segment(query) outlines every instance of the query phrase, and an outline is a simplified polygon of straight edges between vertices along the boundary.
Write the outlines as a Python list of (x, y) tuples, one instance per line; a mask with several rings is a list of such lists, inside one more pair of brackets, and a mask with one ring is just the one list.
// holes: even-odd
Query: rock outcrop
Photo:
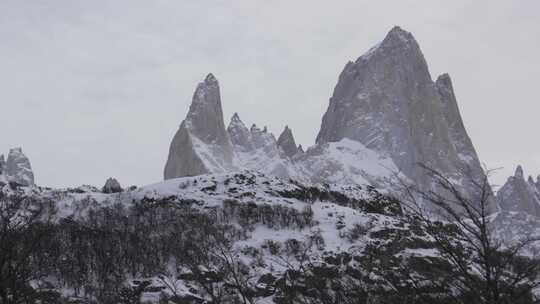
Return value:
[(105, 185), (103, 186), (102, 191), (104, 193), (118, 193), (123, 192), (123, 189), (118, 181), (114, 178), (108, 178), (106, 181)]
[(186, 118), (181, 124), (179, 129), (173, 139), (169, 150), (169, 154), (164, 173), (165, 179), (204, 174), (226, 172), (232, 169), (233, 154), (232, 145), (224, 124), (219, 85), (218, 81), (212, 74), (208, 74), (204, 81), (197, 86)]
[(321, 128), (316, 141), (319, 144), (338, 141), (347, 138), (360, 142), (368, 148), (390, 157), (402, 172), (413, 181), (421, 185), (429, 186), (425, 172), (417, 164), (422, 163), (456, 180), (462, 180), (464, 172), (472, 172), (472, 176), (484, 176), (480, 163), (462, 122), (449, 76), (443, 74), (435, 83), (431, 78), (427, 64), (418, 44), (412, 35), (397, 26), (391, 30), (383, 41), (353, 62), (349, 62), (339, 77), (327, 111), (323, 116)]
[(501, 209), (505, 211), (523, 212), (535, 216), (540, 216), (540, 178), (535, 182), (531, 176), (526, 181), (525, 179), (522, 167), (518, 166), (515, 172), (514, 176), (509, 177), (507, 181), (499, 190), (497, 194), (497, 200)]
[(286, 125), (284, 129), (278, 138), (277, 143), (278, 147), (281, 149), (286, 157), (292, 157), (299, 152), (299, 151), (292, 133), (291, 129), (287, 126)]
[[(16, 183), (20, 185), (27, 186), (34, 185), (34, 175), (32, 169), (31, 164), (28, 158), (23, 153), (21, 148), (14, 148), (9, 151), (7, 160), (5, 163), (5, 167), (4, 174), (10, 182)], [(2, 162), (0, 159), (0, 163)]]

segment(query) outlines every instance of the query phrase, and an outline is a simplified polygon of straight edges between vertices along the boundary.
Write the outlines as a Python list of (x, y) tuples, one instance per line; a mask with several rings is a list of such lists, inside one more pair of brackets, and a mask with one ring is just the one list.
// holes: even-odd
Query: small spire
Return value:
[(517, 177), (522, 179), (524, 178), (523, 169), (521, 165), (518, 165), (515, 171), (514, 177)]
[(443, 84), (448, 87), (452, 86), (452, 81), (450, 75), (447, 73), (443, 73), (437, 77), (436, 83), (439, 84)]
[(407, 31), (396, 25), (389, 31), (385, 39), (386, 40), (397, 38), (400, 40), (406, 42), (404, 41), (414, 40), (414, 39), (411, 33)]
[(209, 73), (205, 78), (205, 83), (216, 83), (217, 81), (216, 77), (211, 73)]

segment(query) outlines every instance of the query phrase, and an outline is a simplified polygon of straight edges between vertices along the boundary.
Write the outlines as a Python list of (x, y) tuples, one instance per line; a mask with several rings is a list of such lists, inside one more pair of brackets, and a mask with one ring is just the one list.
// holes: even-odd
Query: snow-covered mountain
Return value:
[[(446, 73), (433, 82), (426, 62), (414, 36), (398, 27), (394, 27), (383, 41), (353, 62), (348, 63), (340, 76), (327, 110), (322, 119), (322, 124), (315, 145), (302, 154), (296, 144), (291, 130), (287, 126), (277, 140), (273, 134), (254, 125), (249, 130), (235, 112), (226, 131), (224, 130), (219, 85), (213, 76), (210, 86), (206, 80), (197, 87), (189, 112), (172, 143), (165, 171), (165, 179), (208, 173), (220, 173), (246, 169), (261, 171), (267, 174), (316, 183), (357, 183), (370, 184), (382, 188), (388, 187), (390, 179), (397, 175), (427, 189), (431, 183), (419, 163), (429, 166), (465, 187), (469, 192), (473, 191), (465, 175), (480, 179), (484, 176), (478, 157), (462, 122), (450, 78)], [(198, 108), (206, 109), (200, 114), (196, 114)], [(192, 170), (196, 164), (199, 170)]]
[(321, 129), (317, 137), (317, 143), (335, 142), (347, 137), (363, 144), (368, 148), (392, 159), (397, 166), (405, 175), (418, 184), (428, 186), (429, 180), (417, 163), (422, 163), (461, 183), (465, 171), (471, 171), (474, 176), (482, 176), (483, 174), (478, 157), (463, 125), (450, 78), (446, 73), (433, 82), (427, 64), (418, 44), (412, 35), (398, 27), (394, 27), (388, 34), (383, 41), (353, 62), (347, 63), (336, 86), (327, 111), (323, 117)]

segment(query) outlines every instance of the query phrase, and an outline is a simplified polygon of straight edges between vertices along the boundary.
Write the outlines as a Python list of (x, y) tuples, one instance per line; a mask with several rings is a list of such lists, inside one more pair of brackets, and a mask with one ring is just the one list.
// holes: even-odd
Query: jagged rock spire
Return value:
[(181, 123), (180, 128), (173, 138), (164, 172), (164, 178), (168, 179), (185, 176), (191, 176), (209, 173), (218, 173), (227, 171), (232, 167), (233, 151), (229, 136), (225, 128), (220, 94), (219, 83), (213, 74), (208, 74), (203, 82), (199, 83), (195, 91), (186, 119)]
[(516, 168), (514, 175), (514, 177), (522, 179), (524, 179), (524, 174), (523, 169), (521, 165), (518, 165)]
[(287, 125), (284, 129), (278, 138), (277, 143), (278, 147), (282, 150), (287, 157), (291, 157), (298, 153), (298, 149), (291, 130)]
[(232, 144), (242, 151), (246, 152), (252, 150), (253, 148), (251, 136), (251, 133), (239, 117), (238, 113), (234, 113), (232, 117), (228, 127), (227, 126), (227, 131), (231, 140)]
[(28, 158), (22, 151), (20, 147), (18, 148), (14, 148), (10, 150), (8, 156), (7, 161), (5, 167), (5, 173), (8, 177), (9, 180), (21, 185), (28, 186), (34, 184), (34, 175), (32, 169), (31, 164)]
[(531, 177), (525, 180), (522, 166), (518, 165), (513, 176), (510, 176), (505, 184), (501, 187), (497, 193), (497, 200), (502, 210), (520, 212), (524, 212), (531, 215), (540, 216), (540, 189)]
[(212, 73), (208, 74), (203, 82), (199, 83), (195, 92), (185, 121), (189, 126), (190, 132), (205, 142), (215, 142), (218, 144), (227, 144), (228, 140), (224, 122), (221, 101), (219, 83)]

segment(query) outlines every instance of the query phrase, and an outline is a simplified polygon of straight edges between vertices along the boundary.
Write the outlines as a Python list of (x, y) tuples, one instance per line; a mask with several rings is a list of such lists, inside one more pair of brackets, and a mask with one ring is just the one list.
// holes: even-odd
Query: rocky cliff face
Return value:
[(196, 88), (189, 111), (186, 118), (181, 124), (179, 129), (173, 139), (170, 147), (168, 159), (165, 167), (164, 174), (165, 179), (187, 176), (193, 176), (208, 173), (226, 172), (232, 169), (233, 152), (230, 140), (224, 124), (219, 85), (217, 79), (210, 73)]
[(514, 176), (509, 177), (507, 181), (499, 190), (497, 194), (497, 200), (501, 209), (505, 211), (523, 212), (529, 215), (540, 216), (540, 178), (535, 182), (530, 176), (527, 181), (525, 179), (522, 167), (518, 166), (515, 172)]
[(3, 175), (5, 180), (16, 183), (20, 185), (27, 186), (34, 185), (34, 175), (32, 169), (31, 164), (28, 158), (23, 153), (21, 148), (14, 148), (9, 151), (7, 161), (4, 161), (4, 157), (0, 155), (0, 175)]
[(317, 137), (318, 144), (338, 141), (347, 138), (360, 142), (368, 148), (390, 157), (401, 171), (408, 177), (419, 184), (427, 185), (427, 178), (417, 163), (422, 163), (460, 181), (463, 171), (469, 168), (475, 175), (482, 176), (482, 172), (478, 158), (462, 122), (449, 76), (443, 74), (435, 83), (431, 77), (427, 64), (417, 42), (411, 34), (396, 26), (391, 30), (383, 41), (353, 62), (349, 62), (339, 77), (327, 111), (323, 116), (321, 129)]

